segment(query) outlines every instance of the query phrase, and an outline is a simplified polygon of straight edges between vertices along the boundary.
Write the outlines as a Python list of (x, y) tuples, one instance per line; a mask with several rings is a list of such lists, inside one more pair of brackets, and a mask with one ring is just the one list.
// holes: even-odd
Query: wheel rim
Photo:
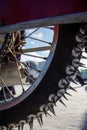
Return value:
[[(19, 62), (17, 58), (16, 59), (15, 55), (19, 54), (19, 52), (12, 52), (12, 49), (10, 48), (8, 48), (9, 51), (13, 56), (15, 58), (17, 69), (20, 68), (19, 65), (20, 64), (20, 66), (24, 67), (26, 65), (22, 63), (26, 63), (25, 62), (24, 58), (31, 60), (29, 59), (36, 59), (36, 60), (38, 59), (45, 60), (45, 64), (42, 70), (38, 72), (40, 73), (39, 74), (34, 82), (33, 82), (32, 77), (30, 77), (33, 83), (32, 83), (29, 85), (28, 83), (28, 87), (28, 88), (25, 87), (27, 84), (25, 85), (24, 85), (22, 80), (21, 79), (19, 70), (18, 69), (18, 74), (21, 86), (21, 91), (19, 95), (19, 93), (14, 96), (10, 93), (9, 89), (6, 84), (4, 80), (0, 75), (0, 77), (1, 83), (2, 81), (5, 86), (7, 90), (11, 96), (11, 98), (7, 98), (6, 95), (4, 88), (3, 86), (3, 91), (4, 99), (0, 101), (0, 110), (4, 110), (14, 106), (21, 102), (22, 101), (30, 95), (37, 87), (40, 82), (43, 78), (51, 63), (54, 53), (55, 53), (56, 45), (58, 37), (58, 26), (53, 26), (55, 27), (51, 26), (53, 27), (36, 28), (31, 30), (26, 30), (26, 33), (30, 32), (31, 33), (26, 36), (27, 40), (28, 38), (33, 39), (32, 44), (35, 44), (35, 47), (33, 48), (28, 48), (28, 47), (27, 43), (23, 48), (22, 46), (22, 51), (21, 56), (22, 54), (21, 58), (22, 57), (20, 61), (20, 63)], [(41, 29), (45, 29), (45, 32), (46, 36), (44, 37), (47, 37), (47, 33), (46, 35), (47, 29), (48, 31), (49, 29), (48, 34), (50, 34), (51, 37), (52, 35), (51, 43), (48, 43), (50, 42), (42, 39), (36, 38), (38, 37), (36, 36), (41, 37), (43, 34), (39, 32), (39, 35), (36, 34), (38, 34), (38, 30), (40, 30)], [(37, 51), (35, 52), (42, 51), (39, 54), (41, 55), (34, 55), (33, 51), (34, 53), (35, 51)], [(48, 56), (43, 58), (42, 53), (45, 52), (47, 53), (43, 53), (45, 54), (48, 53)], [(39, 46), (39, 47), (36, 46), (35, 41), (38, 42), (40, 42), (38, 46)], [(25, 41), (28, 43), (30, 43), (30, 41), (28, 40)], [(38, 71), (37, 69), (33, 68), (34, 71)], [(16, 90), (18, 86), (15, 86), (15, 88)], [(40, 43), (43, 43), (41, 47), (40, 45), (42, 44)], [(48, 51), (49, 49), (49, 54), (48, 52), (45, 51)], [(31, 54), (32, 52), (33, 54), (33, 55)], [(27, 82), (30, 83), (30, 82), (31, 81)], [(17, 94), (17, 89), (16, 92)], [(6, 52), (5, 54), (7, 54)], [(36, 37), (33, 37), (34, 36)], [(29, 53), (26, 53), (27, 52)], [(32, 58), (29, 58), (30, 57)], [(27, 90), (24, 90), (25, 89)]]

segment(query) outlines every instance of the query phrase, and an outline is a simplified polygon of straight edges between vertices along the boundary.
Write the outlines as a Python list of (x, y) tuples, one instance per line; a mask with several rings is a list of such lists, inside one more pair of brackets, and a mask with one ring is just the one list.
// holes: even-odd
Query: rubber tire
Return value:
[(66, 75), (67, 75), (65, 71), (67, 65), (72, 64), (72, 61), (74, 57), (72, 55), (72, 51), (73, 47), (77, 47), (77, 43), (78, 44), (75, 39), (75, 35), (79, 32), (79, 27), (82, 25), (78, 24), (71, 24), (69, 25), (60, 25), (59, 28), (59, 36), (56, 49), (54, 56), (54, 57), (50, 66), (46, 73), (46, 74), (43, 79), (40, 83), (39, 85), (31, 95), (30, 95), (23, 101), (19, 104), (11, 108), (6, 110), (0, 111), (0, 125), (4, 125), (12, 123), (17, 123), (21, 120), (26, 118), (29, 114), (34, 114), (36, 115), (39, 110), (40, 106), (49, 102), (48, 99), (49, 95), (54, 93), (55, 95), (59, 89), (58, 84), (59, 80), (66, 77)]

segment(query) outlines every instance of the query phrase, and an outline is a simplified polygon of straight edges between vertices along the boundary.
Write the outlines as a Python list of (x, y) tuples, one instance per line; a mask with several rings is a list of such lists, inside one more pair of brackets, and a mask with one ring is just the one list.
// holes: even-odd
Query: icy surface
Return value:
[[(65, 107), (61, 104), (58, 102), (56, 107), (55, 108), (56, 116), (55, 116), (51, 114), (53, 116), (51, 117), (48, 116), (47, 119), (44, 115), (43, 118), (44, 125), (41, 127), (40, 127), (37, 120), (34, 121), (34, 129), (32, 130), (87, 130), (87, 88), (86, 86), (82, 87), (80, 85), (76, 86), (73, 85), (76, 89), (79, 92), (76, 92), (69, 90), (69, 93), (72, 94), (72, 97), (67, 96), (68, 100), (67, 102), (64, 98), (62, 98), (64, 102), (67, 106), (68, 107)], [(24, 130), (29, 130), (29, 126), (27, 125), (25, 125)]]

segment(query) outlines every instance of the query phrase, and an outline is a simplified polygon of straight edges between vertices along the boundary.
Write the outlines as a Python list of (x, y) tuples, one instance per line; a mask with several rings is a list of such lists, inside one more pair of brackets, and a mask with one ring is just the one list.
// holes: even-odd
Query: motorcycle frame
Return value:
[(0, 3), (0, 10), (1, 14), (0, 17), (0, 21), (2, 24), (3, 22), (5, 26), (0, 28), (0, 33), (3, 33), (15, 31), (19, 29), (22, 30), (28, 28), (32, 28), (44, 26), (60, 24), (69, 24), (76, 23), (87, 22), (87, 1), (85, 0), (66, 0), (68, 1), (63, 0), (59, 1), (60, 0), (48, 0), (44, 1), (38, 0), (37, 1), (33, 0), (1, 0)]

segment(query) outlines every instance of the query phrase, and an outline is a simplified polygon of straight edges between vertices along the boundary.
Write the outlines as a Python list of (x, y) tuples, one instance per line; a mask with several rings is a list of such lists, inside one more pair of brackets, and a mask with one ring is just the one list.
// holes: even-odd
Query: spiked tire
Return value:
[(50, 110), (54, 115), (55, 113), (54, 108), (53, 108), (56, 103), (56, 101), (60, 101), (63, 105), (65, 105), (61, 99), (62, 96), (66, 98), (65, 95), (66, 94), (70, 95), (67, 93), (67, 89), (70, 89), (75, 90), (70, 86), (70, 82), (74, 82), (75, 84), (74, 77), (77, 72), (78, 74), (78, 70), (77, 68), (81, 65), (80, 62), (81, 55), (82, 53), (83, 43), (78, 41), (75, 36), (79, 33), (79, 30), (81, 26), (81, 24), (75, 24), (71, 25), (61, 25), (59, 28), (59, 38), (58, 38), (56, 50), (52, 61), (46, 73), (46, 74), (40, 83), (34, 91), (23, 101), (17, 105), (9, 109), (0, 111), (0, 126), (5, 127), (12, 128), (16, 126), (21, 127), (25, 124), (25, 122), (29, 123), (31, 129), (33, 126), (33, 119), (36, 117), (41, 125), (43, 124), (42, 118), (42, 114), (45, 113), (47, 116), (48, 112), (46, 111)]

